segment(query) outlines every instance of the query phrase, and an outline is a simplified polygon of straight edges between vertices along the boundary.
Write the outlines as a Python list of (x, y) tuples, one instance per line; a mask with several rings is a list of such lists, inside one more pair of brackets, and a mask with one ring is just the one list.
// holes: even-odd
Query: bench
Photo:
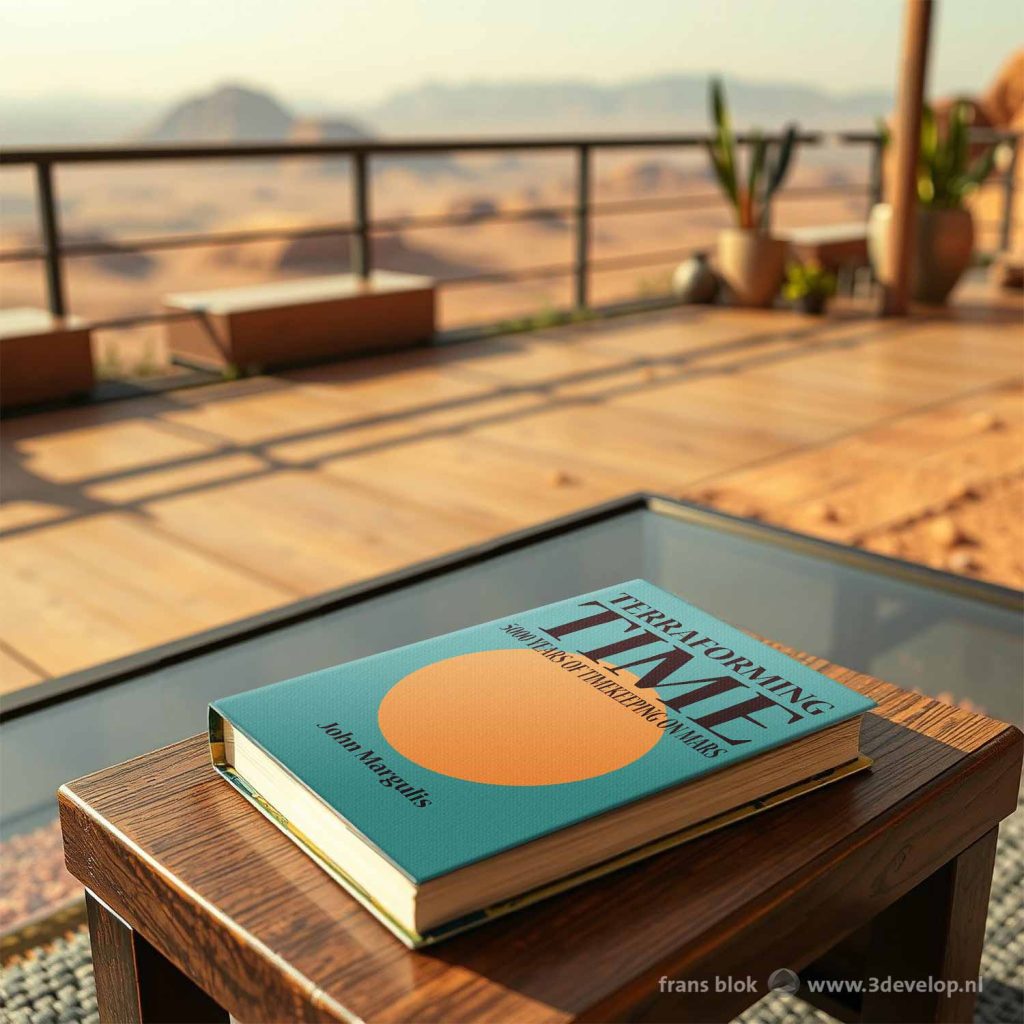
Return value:
[(365, 279), (351, 273), (167, 296), (163, 308), (173, 314), (196, 314), (176, 317), (167, 323), (167, 342), (173, 357), (184, 364), (217, 369), (232, 368), (252, 372), (413, 346), (430, 340), (435, 330), (435, 285), (428, 277), (378, 270)]
[(795, 228), (786, 233), (792, 255), (802, 262), (816, 262), (846, 281), (851, 292), (857, 271), (869, 266), (866, 222), (850, 222), (829, 225)]
[(80, 320), (70, 317), (56, 317), (42, 309), (26, 307), (0, 311), (0, 407), (7, 408), (64, 399), (88, 393), (95, 384), (90, 330)]

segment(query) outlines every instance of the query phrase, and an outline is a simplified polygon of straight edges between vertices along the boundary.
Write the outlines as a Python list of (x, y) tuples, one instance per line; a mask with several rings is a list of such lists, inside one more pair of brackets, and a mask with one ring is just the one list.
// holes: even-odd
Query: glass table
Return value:
[(8, 836), (46, 822), (56, 814), (55, 791), (63, 782), (206, 729), (206, 703), (219, 697), (629, 579), (643, 577), (743, 628), (908, 688), (970, 700), (992, 716), (1018, 724), (1024, 719), (1020, 681), (1024, 673), (1019, 592), (930, 570), (660, 497), (633, 496), (384, 577), (305, 600), (249, 619), (21, 691), (4, 701), (0, 762), (3, 833)]

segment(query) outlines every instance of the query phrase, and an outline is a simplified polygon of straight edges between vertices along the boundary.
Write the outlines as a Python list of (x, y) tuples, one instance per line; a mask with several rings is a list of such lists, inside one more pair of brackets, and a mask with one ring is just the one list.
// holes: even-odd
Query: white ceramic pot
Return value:
[(718, 238), (718, 271), (739, 305), (748, 306), (769, 306), (777, 294), (784, 278), (787, 243), (753, 229), (728, 228), (722, 231)]
[[(974, 245), (974, 227), (971, 212), (965, 209), (945, 209), (917, 206), (911, 277), (911, 294), (915, 300), (930, 304), (943, 304), (970, 263)], [(889, 204), (876, 204), (869, 217), (868, 238), (869, 256), (876, 278), (884, 284), (890, 283), (893, 275), (890, 253), (890, 236), (893, 210)]]

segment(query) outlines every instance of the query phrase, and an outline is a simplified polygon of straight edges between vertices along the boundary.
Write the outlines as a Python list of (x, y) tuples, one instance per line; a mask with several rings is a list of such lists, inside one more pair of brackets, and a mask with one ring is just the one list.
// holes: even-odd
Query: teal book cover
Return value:
[(312, 791), (414, 883), (419, 884), (573, 824), (736, 763), (869, 710), (872, 701), (644, 580), (635, 580), (223, 699), (211, 704), (211, 740), (219, 717), (228, 720)]

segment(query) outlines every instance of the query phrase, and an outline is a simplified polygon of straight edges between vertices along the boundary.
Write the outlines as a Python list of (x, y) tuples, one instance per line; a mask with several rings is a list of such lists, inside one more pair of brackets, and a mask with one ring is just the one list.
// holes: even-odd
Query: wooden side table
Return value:
[(87, 887), (98, 999), (104, 1021), (223, 1021), (229, 1012), (240, 1021), (516, 1022), (588, 1020), (728, 1020), (766, 993), (769, 974), (786, 967), (808, 978), (839, 969), (849, 978), (932, 979), (932, 992), (866, 994), (828, 1009), (877, 1021), (971, 1020), (974, 994), (937, 992), (940, 983), (977, 981), (998, 823), (1015, 807), (1021, 771), (1022, 735), (1010, 726), (811, 658), (807, 662), (881, 702), (866, 719), (862, 746), (876, 761), (872, 770), (438, 945), (414, 953), (406, 949), (240, 797), (210, 767), (204, 737), (194, 737), (66, 785), (59, 793), (67, 866)]

